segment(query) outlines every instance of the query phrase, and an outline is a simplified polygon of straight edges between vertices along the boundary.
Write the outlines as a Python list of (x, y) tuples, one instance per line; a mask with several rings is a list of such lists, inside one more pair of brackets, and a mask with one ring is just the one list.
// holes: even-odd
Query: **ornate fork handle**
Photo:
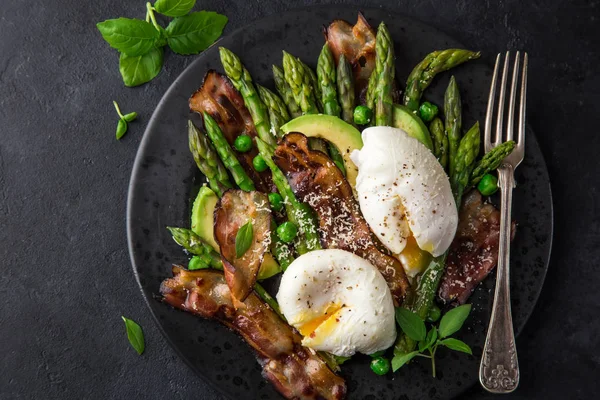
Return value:
[(483, 387), (492, 393), (509, 393), (515, 390), (518, 385), (520, 378), (511, 313), (509, 271), (511, 223), (512, 192), (514, 185), (514, 167), (510, 164), (505, 162), (498, 170), (499, 184), (502, 198), (497, 278), (492, 313), (484, 348), (483, 360), (480, 366), (479, 378)]

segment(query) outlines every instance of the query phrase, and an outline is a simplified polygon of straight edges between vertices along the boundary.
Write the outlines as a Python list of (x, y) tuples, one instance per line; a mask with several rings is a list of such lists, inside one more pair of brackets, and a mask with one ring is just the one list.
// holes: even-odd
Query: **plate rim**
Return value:
[[(128, 249), (131, 266), (140, 292), (156, 326), (163, 337), (181, 360), (206, 384), (226, 398), (231, 398), (228, 392), (219, 385), (215, 384), (203, 374), (199, 373), (193, 364), (178, 347), (167, 333), (151, 304), (155, 299), (150, 296), (146, 295), (138, 270), (135, 258), (135, 248), (133, 240), (133, 231), (134, 227), (132, 214), (135, 188), (143, 162), (142, 158), (146, 147), (148, 146), (151, 129), (155, 126), (158, 119), (159, 110), (163, 107), (172, 92), (176, 91), (183, 76), (196, 68), (196, 64), (200, 64), (202, 60), (202, 54), (226, 39), (237, 34), (253, 25), (272, 19), (273, 14), (269, 14), (260, 18), (254, 19), (222, 36), (202, 52), (194, 56), (194, 60), (181, 71), (169, 86), (154, 109), (145, 129), (137, 149), (127, 189), (126, 214), (126, 225)], [(551, 262), (554, 237), (554, 199), (551, 180), (546, 159), (540, 147), (542, 168), (546, 171), (548, 178), (547, 184), (549, 197), (550, 231), (548, 242), (548, 255), (544, 265), (543, 271), (538, 279), (542, 282), (534, 296), (533, 306), (524, 316), (521, 324), (515, 328), (515, 339), (521, 335), (531, 316), (538, 306), (538, 301), (544, 287), (547, 274)], [(384, 7), (362, 7), (355, 5), (349, 5), (356, 11), (365, 14), (370, 10), (384, 11), (389, 14), (411, 19), (414, 22), (421, 26), (451, 38), (466, 49), (461, 40), (456, 40), (453, 35), (416, 17)], [(336, 4), (321, 4), (317, 5), (289, 8), (280, 14), (290, 14), (312, 10), (316, 8), (323, 9), (342, 9), (346, 10), (348, 6)], [(526, 128), (535, 137), (539, 147), (537, 136), (530, 123), (526, 120)], [(478, 385), (475, 379), (472, 384), (465, 387), (462, 394)], [(493, 69), (489, 64), (485, 63), (486, 67)]]

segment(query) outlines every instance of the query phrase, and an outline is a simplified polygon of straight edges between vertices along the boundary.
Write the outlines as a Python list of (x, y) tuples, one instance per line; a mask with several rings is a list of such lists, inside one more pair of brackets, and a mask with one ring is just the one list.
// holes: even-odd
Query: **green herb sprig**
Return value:
[(435, 354), (439, 346), (443, 346), (453, 350), (465, 353), (472, 355), (471, 348), (465, 343), (457, 339), (449, 337), (461, 329), (471, 310), (471, 305), (467, 304), (455, 308), (447, 312), (441, 319), (438, 327), (432, 325), (428, 332), (424, 321), (415, 313), (407, 309), (401, 307), (396, 309), (396, 321), (404, 333), (410, 338), (418, 342), (418, 349), (409, 353), (401, 353), (395, 354), (392, 360), (392, 368), (394, 372), (409, 362), (415, 357), (419, 356), (431, 359), (433, 377), (436, 376)]
[(236, 235), (235, 244), (236, 258), (241, 258), (246, 252), (250, 247), (252, 243), (254, 233), (253, 232), (253, 225), (251, 221), (249, 221), (239, 229)]
[[(162, 68), (164, 59), (164, 46), (168, 45), (176, 54), (187, 55), (196, 54), (206, 49), (220, 37), (224, 28), (228, 21), (226, 16), (213, 12), (208, 11), (190, 12), (197, 0), (158, 0), (153, 4), (146, 2), (146, 20), (125, 18), (110, 19), (96, 24), (99, 31), (108, 44), (120, 52), (119, 69), (125, 86), (132, 87), (148, 82), (158, 75)], [(157, 21), (155, 12), (173, 18), (165, 29)]]
[(140, 355), (144, 352), (145, 348), (145, 342), (144, 335), (142, 329), (139, 324), (132, 320), (122, 316), (122, 318), (126, 326), (126, 330), (128, 339), (131, 345), (136, 351)]
[(137, 113), (133, 112), (123, 115), (117, 102), (113, 100), (113, 104), (117, 113), (118, 113), (119, 119), (116, 130), (116, 139), (119, 140), (124, 136), (128, 129), (128, 123), (134, 121), (137, 117)]

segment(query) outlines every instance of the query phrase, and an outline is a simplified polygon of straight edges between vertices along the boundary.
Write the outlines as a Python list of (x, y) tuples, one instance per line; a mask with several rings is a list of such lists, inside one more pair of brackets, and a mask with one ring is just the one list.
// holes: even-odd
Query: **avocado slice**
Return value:
[[(218, 197), (213, 190), (206, 186), (202, 186), (195, 200), (192, 208), (191, 225), (191, 230), (208, 243), (218, 252), (220, 251), (219, 245), (214, 238), (213, 228), (214, 222), (214, 210), (218, 201)], [(275, 275), (281, 271), (281, 268), (277, 262), (270, 253), (265, 253), (257, 279), (260, 280), (266, 279)]]
[(286, 133), (295, 132), (299, 132), (308, 137), (315, 137), (325, 139), (337, 147), (343, 158), (346, 171), (346, 177), (351, 186), (355, 187), (358, 170), (356, 166), (350, 158), (351, 152), (356, 149), (361, 149), (363, 145), (361, 134), (356, 128), (342, 120), (334, 116), (319, 114), (310, 114), (295, 118), (281, 127), (282, 132)]
[(433, 151), (433, 146), (430, 133), (428, 129), (419, 116), (415, 115), (410, 109), (402, 105), (394, 104), (394, 110), (393, 121), (394, 127), (399, 128), (406, 132), (410, 136), (417, 139), (429, 149)]
[(213, 229), (214, 220), (213, 215), (214, 210), (218, 201), (218, 197), (213, 190), (206, 186), (202, 186), (193, 204), (191, 219), (191, 230), (207, 242), (217, 251), (219, 251), (219, 246), (214, 238)]

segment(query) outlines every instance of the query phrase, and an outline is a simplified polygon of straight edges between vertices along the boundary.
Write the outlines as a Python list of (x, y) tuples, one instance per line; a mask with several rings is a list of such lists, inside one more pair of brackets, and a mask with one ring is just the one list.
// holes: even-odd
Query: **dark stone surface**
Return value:
[[(0, 334), (1, 355), (0, 399), (57, 398), (219, 398), (216, 392), (194, 375), (164, 342), (153, 322), (134, 280), (127, 252), (124, 214), (129, 176), (143, 129), (164, 91), (194, 58), (166, 54), (164, 71), (151, 83), (136, 89), (124, 88), (119, 78), (116, 53), (103, 43), (93, 23), (117, 16), (144, 17), (144, 2), (55, 0), (49, 1), (4, 1), (0, 10), (0, 218), (1, 289)], [(600, 279), (596, 268), (600, 254), (599, 164), (600, 137), (594, 128), (599, 125), (600, 82), (598, 77), (600, 25), (598, 3), (550, 1), (432, 2), (383, 1), (376, 4), (425, 21), (489, 56), (507, 48), (527, 48), (531, 59), (527, 118), (537, 134), (548, 165), (554, 192), (555, 220), (554, 250), (546, 283), (536, 310), (517, 343), (522, 375), (520, 388), (508, 399), (593, 398), (599, 387), (600, 298), (597, 289)], [(320, 1), (281, 1), (260, 3), (256, 1), (199, 1), (197, 8), (214, 9), (230, 16), (226, 33), (257, 18), (281, 12), (293, 6), (325, 3)], [(121, 314), (137, 320), (145, 328), (147, 352), (139, 358), (126, 342)], [(136, 110), (141, 116), (121, 142), (114, 141), (115, 116), (111, 102), (115, 98), (125, 111)], [(474, 399), (493, 398), (475, 387), (465, 398)], [(368, 4), (363, 1), (347, 1), (356, 6)]]

